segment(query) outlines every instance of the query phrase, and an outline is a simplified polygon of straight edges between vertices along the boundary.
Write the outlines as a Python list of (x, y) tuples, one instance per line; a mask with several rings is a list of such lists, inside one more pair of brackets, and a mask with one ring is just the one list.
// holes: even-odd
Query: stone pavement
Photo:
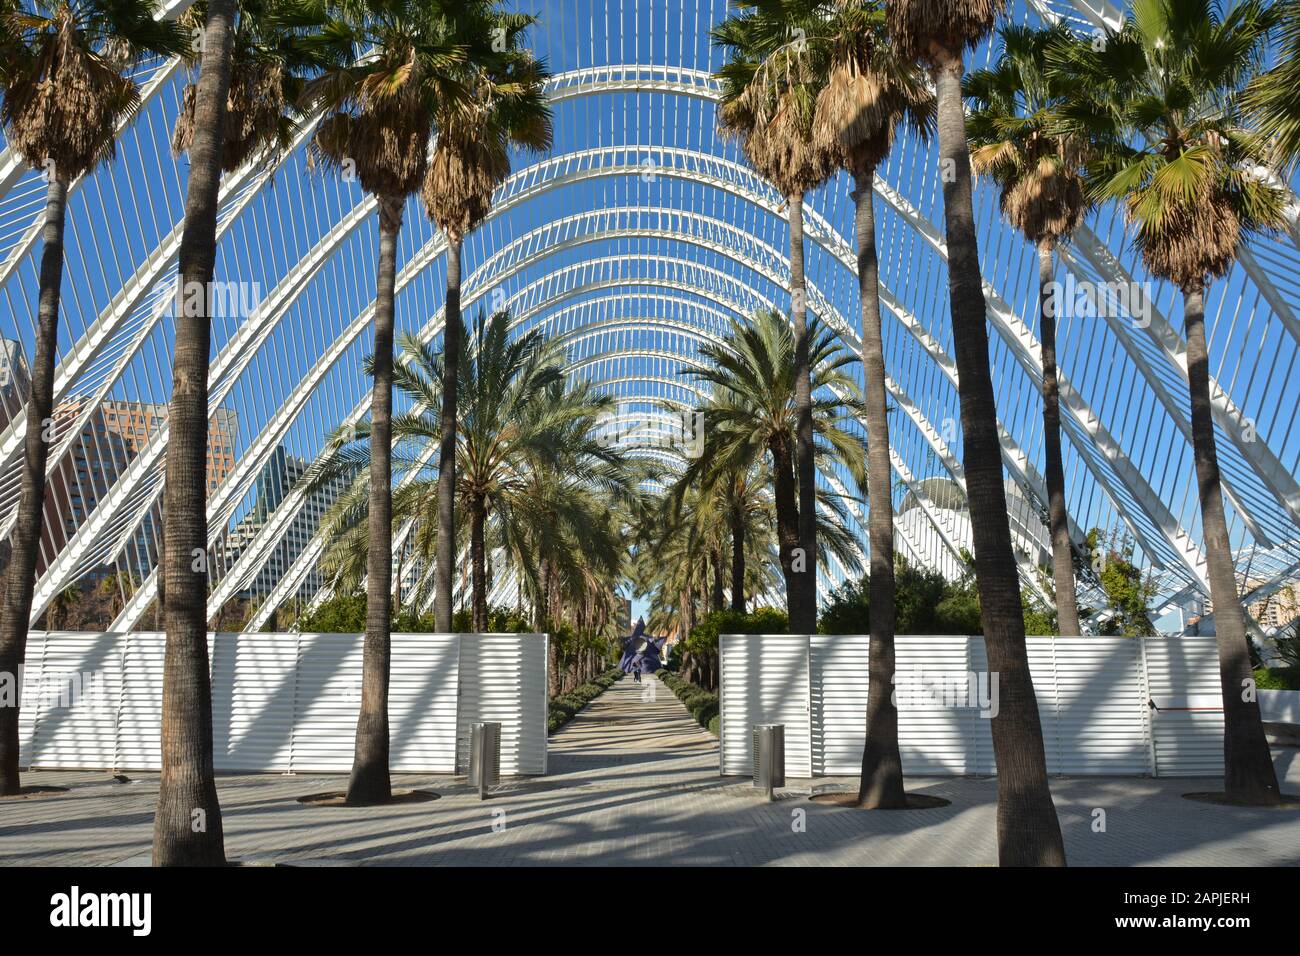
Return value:
[[(382, 808), (310, 807), (296, 803), (295, 797), (344, 786), (344, 778), (331, 775), (224, 774), (218, 778), (228, 854), (232, 859), (312, 865), (931, 865), (995, 865), (994, 780), (986, 778), (916, 778), (908, 787), (952, 800), (947, 808), (901, 812), (863, 812), (812, 803), (806, 798), (813, 781), (795, 781), (783, 799), (767, 804), (742, 779), (718, 777), (717, 741), (694, 722), (669, 690), (654, 679), (640, 686), (625, 678), (551, 738), (548, 777), (512, 779), (485, 803), (459, 777), (398, 775), (394, 786), (431, 788), (443, 796), (435, 802)], [(1052, 787), (1071, 863), (1078, 865), (1300, 865), (1300, 812), (1217, 807), (1183, 800), (1181, 793), (1222, 787), (1216, 780), (1079, 777), (1053, 779)], [(136, 783), (119, 784), (103, 773), (46, 772), (28, 773), (24, 783), (69, 785), (70, 793), (47, 799), (0, 802), (0, 865), (147, 865), (158, 775), (135, 774)], [(1287, 792), (1300, 792), (1300, 760), (1296, 748), (1278, 748), (1274, 757)], [(815, 780), (816, 790), (855, 789), (856, 779), (828, 778)], [(1106, 810), (1106, 833), (1092, 832), (1093, 808)], [(654, 701), (642, 699), (647, 688), (654, 688)]]

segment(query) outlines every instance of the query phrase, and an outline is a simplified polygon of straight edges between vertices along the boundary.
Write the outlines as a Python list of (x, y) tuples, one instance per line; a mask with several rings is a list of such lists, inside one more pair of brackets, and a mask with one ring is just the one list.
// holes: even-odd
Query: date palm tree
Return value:
[(520, 14), (494, 13), (491, 28), (500, 39), (493, 57), (472, 75), (468, 102), (448, 104), (438, 115), (438, 141), (420, 192), (429, 215), (445, 234), (447, 245), (447, 282), (444, 360), (449, 363), (443, 396), (437, 498), (439, 504), (438, 547), (435, 569), (435, 619), (438, 629), (451, 631), (455, 528), (457, 401), (456, 359), (459, 353), (462, 240), (489, 214), (493, 191), (511, 173), (510, 150), (513, 145), (538, 152), (549, 150), (552, 140), (551, 112), (543, 90), (548, 74), (531, 52), (520, 46), (525, 32), (537, 18)]
[[(703, 407), (704, 455), (688, 464), (685, 474), (690, 482), (706, 474), (706, 484), (715, 486), (716, 477), (759, 466), (767, 456), (775, 503), (779, 557), (788, 593), (803, 575), (792, 558), (800, 545), (795, 470), (796, 437), (799, 419), (794, 336), (791, 325), (777, 312), (759, 311), (750, 324), (735, 320), (721, 342), (708, 344), (699, 349), (708, 366), (684, 372), (712, 387), (710, 399)], [(838, 344), (837, 337), (814, 320), (808, 324), (809, 362), (813, 395), (814, 454), (821, 467), (842, 466), (861, 488), (866, 485), (866, 447), (861, 437), (845, 428), (843, 414), (862, 410), (857, 386), (844, 368), (858, 359)], [(822, 550), (809, 554), (813, 579)], [(801, 626), (791, 621), (794, 632), (802, 632)]]
[(893, 534), (886, 376), (878, 290), (878, 270), (873, 203), (873, 182), (877, 166), (888, 157), (898, 127), (906, 122), (916, 134), (927, 138), (933, 125), (935, 106), (923, 73), (914, 60), (899, 56), (887, 33), (883, 6), (876, 0), (839, 0), (831, 12), (824, 41), (831, 65), (829, 77), (818, 98), (815, 131), (842, 168), (853, 175), (858, 278), (862, 325), (862, 352), (869, 474), (880, 476), (868, 484), (869, 508), (871, 627), (867, 724), (858, 804), (864, 808), (898, 808), (906, 805), (897, 733), (898, 719), (892, 693), (895, 667), (894, 635), (895, 619)]
[(465, 105), (470, 100), (470, 66), (491, 42), (488, 4), (430, 0), (299, 0), (325, 23), (313, 51), (327, 65), (304, 89), (303, 102), (326, 112), (312, 141), (311, 161), (355, 175), (362, 189), (375, 196), (378, 207), (379, 242), (370, 422), (367, 595), (361, 707), (357, 723), (355, 756), (345, 800), (352, 805), (382, 804), (392, 798), (389, 765), (388, 679), (391, 644), (392, 515), (391, 458), (393, 351), (397, 245), (406, 199), (421, 188), (429, 167), (428, 156), (436, 115)]
[(1225, 9), (1213, 0), (1139, 0), (1117, 32), (1108, 32), (1103, 43), (1063, 42), (1052, 47), (1053, 66), (1070, 84), (1070, 95), (1062, 109), (1061, 129), (1087, 139), (1098, 154), (1088, 168), (1090, 193), (1099, 201), (1119, 201), (1134, 232), (1135, 245), (1151, 274), (1174, 284), (1182, 292), (1193, 450), (1210, 591), (1214, 606), (1224, 712), (1225, 790), (1229, 801), (1272, 806), (1281, 798), (1256, 699), (1242, 690), (1252, 679), (1249, 648), (1224, 509), (1210, 393), (1204, 297), (1211, 282), (1231, 271), (1239, 245), (1252, 234), (1282, 228), (1287, 194), (1256, 172), (1272, 159), (1271, 144), (1251, 126), (1241, 92), (1258, 72), (1267, 35), (1276, 22), (1276, 11), (1257, 0), (1241, 0)]
[(998, 857), (1003, 865), (1064, 865), (1066, 855), (1048, 783), (1040, 720), (1028, 663), (1017, 567), (1012, 548), (1003, 477), (971, 187), (971, 175), (961, 86), (964, 50), (979, 43), (991, 29), (1003, 0), (887, 0), (889, 31), (903, 55), (915, 58), (929, 68), (936, 90), (940, 177), (942, 185), (953, 343), (958, 374), (963, 449), (981, 615), (990, 668), (1000, 676), (1001, 706), (991, 728), (998, 773)]
[[(457, 551), (468, 546), (473, 627), (482, 633), (488, 627), (488, 557), (499, 550), (524, 581), (524, 590), (535, 590), (536, 555), (549, 554), (553, 572), (565, 568), (571, 578), (580, 578), (594, 566), (607, 564), (606, 546), (592, 515), (608, 516), (619, 497), (632, 494), (636, 473), (618, 449), (601, 444), (596, 437), (597, 419), (612, 409), (612, 398), (595, 394), (586, 383), (566, 384), (561, 353), (538, 329), (511, 339), (509, 313), (500, 311), (487, 319), (480, 313), (468, 338), (458, 338), (461, 355), (454, 365), (461, 382), (457, 437), (457, 498), (469, 520), (456, 539)], [(410, 335), (399, 340), (402, 361), (395, 366), (395, 386), (415, 403), (411, 411), (393, 419), (392, 460), (404, 479), (393, 499), (393, 516), (414, 528), (414, 556), (436, 568), (439, 469), (435, 452), (441, 445), (441, 401), (452, 366), (444, 354)], [(360, 582), (370, 547), (367, 521), (369, 462), (373, 447), (373, 428), (359, 427), (352, 442), (332, 441), (328, 452), (311, 471), (308, 488), (316, 489), (356, 475), (356, 480), (327, 513), (322, 526), (329, 544), (323, 557), (323, 568), (336, 574), (344, 591)], [(561, 548), (539, 540), (528, 528), (534, 522), (573, 540)], [(584, 489), (602, 498), (598, 511), (585, 509)]]
[(725, 50), (729, 60), (715, 75), (721, 86), (718, 120), (721, 131), (738, 139), (749, 163), (785, 197), (789, 234), (791, 315), (794, 325), (794, 378), (797, 412), (794, 483), (798, 503), (795, 511), (786, 515), (797, 523), (797, 541), (783, 545), (788, 608), (793, 629), (806, 632), (816, 630), (816, 543), (814, 431), (803, 234), (803, 200), (806, 193), (823, 183), (834, 170), (834, 158), (812, 134), (817, 95), (825, 73), (825, 61), (819, 57), (821, 47), (808, 41), (822, 28), (826, 4), (821, 0), (736, 0), (738, 12), (711, 31), (714, 44)]
[[(0, 5), (0, 111), (10, 148), (45, 176), (46, 190), (34, 352), (27, 405), (20, 496), (4, 574), (4, 607), (0, 617), (0, 673), (17, 674), (24, 659), (43, 521), (49, 444), (45, 434), (52, 414), (67, 194), (71, 183), (114, 155), (116, 126), (139, 108), (139, 87), (131, 73), (144, 57), (179, 51), (183, 38), (173, 24), (157, 20), (158, 5), (152, 0), (127, 0), (123, 2), (36, 0)], [(18, 792), (18, 705), (0, 708), (0, 796)]]
[(1082, 157), (1078, 139), (1052, 132), (1053, 109), (1063, 95), (1060, 82), (1047, 71), (1047, 46), (1068, 36), (1067, 28), (1059, 24), (1043, 31), (1009, 24), (998, 31), (1003, 50), (997, 65), (968, 75), (964, 91), (972, 106), (968, 127), (972, 166), (977, 174), (991, 178), (1000, 188), (1000, 208), (1005, 219), (1036, 247), (1038, 262), (1041, 340), (1045, 470), (1052, 555), (1052, 571), (1059, 634), (1081, 635), (1073, 569), (1073, 552), (1065, 497), (1056, 355), (1056, 304), (1051, 290), (1055, 274), (1054, 251), (1081, 223), (1088, 207), (1081, 171)]

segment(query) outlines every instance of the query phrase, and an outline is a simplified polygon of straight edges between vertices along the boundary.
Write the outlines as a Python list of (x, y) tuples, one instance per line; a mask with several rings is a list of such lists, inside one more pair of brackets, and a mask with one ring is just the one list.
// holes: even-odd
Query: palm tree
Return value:
[[(457, 498), (470, 520), (455, 542), (458, 550), (469, 545), (472, 625), (480, 633), (488, 627), (488, 555), (499, 551), (519, 576), (524, 592), (537, 593), (536, 567), (541, 556), (550, 560), (553, 582), (564, 581), (570, 605), (596, 617), (591, 589), (575, 583), (597, 566), (616, 565), (603, 529), (616, 498), (631, 494), (636, 474), (617, 449), (600, 444), (595, 434), (597, 418), (611, 408), (611, 399), (593, 393), (586, 383), (566, 385), (561, 354), (538, 329), (511, 340), (509, 312), (478, 316), (468, 342), (459, 337), (460, 413), (457, 438)], [(445, 356), (407, 335), (399, 341), (402, 360), (395, 368), (395, 386), (416, 403), (412, 411), (393, 419), (393, 460), (404, 479), (393, 500), (393, 516), (414, 527), (413, 557), (436, 568), (438, 468), (431, 466), (441, 442), (441, 400), (450, 371)], [(329, 544), (322, 560), (344, 591), (356, 586), (365, 572), (369, 541), (367, 484), (374, 429), (358, 428), (355, 442), (331, 441), (327, 454), (312, 468), (308, 488), (320, 487), (356, 475), (353, 484), (328, 511), (322, 526)]]
[(172, 394), (168, 417), (170, 437), (165, 467), (163, 568), (161, 601), (166, 630), (161, 743), (162, 770), (154, 830), (153, 861), (155, 865), (218, 865), (224, 863), (223, 829), (213, 769), (211, 692), (207, 650), (207, 572), (204, 559), (207, 553), (208, 370), (211, 331), (207, 297), (214, 275), (221, 161), (236, 14), (235, 0), (209, 0), (195, 101), (185, 219), (179, 251)]
[(1258, 115), (1261, 131), (1276, 138), (1276, 160), (1279, 165), (1290, 165), (1300, 153), (1300, 0), (1280, 0), (1276, 10), (1281, 43), (1279, 61), (1272, 69), (1253, 78), (1246, 92), (1244, 104)]
[(1081, 635), (1073, 570), (1073, 552), (1066, 505), (1060, 433), (1059, 391), (1056, 358), (1056, 313), (1052, 292), (1055, 247), (1078, 227), (1087, 211), (1077, 139), (1052, 132), (1053, 108), (1064, 93), (1047, 71), (1047, 48), (1068, 36), (1068, 28), (1059, 24), (1045, 31), (1010, 25), (999, 30), (1003, 54), (996, 66), (967, 76), (964, 91), (973, 104), (968, 126), (972, 165), (977, 174), (989, 176), (999, 186), (1002, 215), (1037, 248), (1042, 357), (1045, 472), (1052, 551), (1052, 571), (1059, 634)]
[(362, 700), (357, 724), (355, 756), (346, 799), (350, 805), (382, 804), (391, 798), (389, 767), (388, 684), (391, 638), (392, 529), (391, 456), (393, 352), (397, 244), (406, 198), (420, 189), (429, 166), (427, 158), (436, 115), (470, 101), (469, 66), (491, 41), (488, 3), (454, 3), (449, 0), (302, 0), (325, 21), (314, 51), (327, 65), (304, 89), (303, 101), (327, 112), (313, 139), (311, 160), (356, 175), (362, 189), (376, 197), (380, 222), (370, 423), (369, 537), (366, 632), (363, 655)]
[(971, 178), (961, 86), (964, 48), (977, 44), (990, 30), (1002, 0), (887, 0), (888, 28), (903, 55), (916, 58), (929, 68), (935, 84), (953, 341), (958, 375), (965, 470), (983, 628), (990, 668), (1000, 676), (1001, 706), (991, 728), (998, 771), (998, 855), (1002, 865), (1063, 865), (1066, 857), (1048, 783), (1040, 720), (1028, 664), (1017, 567), (1011, 543), (989, 357), (988, 338), (971, 191)]
[(1254, 172), (1271, 160), (1271, 144), (1250, 127), (1241, 92), (1258, 69), (1264, 45), (1277, 13), (1258, 0), (1244, 0), (1223, 11), (1215, 0), (1145, 0), (1115, 33), (1108, 33), (1099, 52), (1092, 43), (1063, 42), (1052, 47), (1053, 67), (1070, 85), (1068, 101), (1062, 108), (1062, 130), (1087, 138), (1098, 154), (1088, 168), (1089, 190), (1098, 201), (1120, 201), (1135, 232), (1135, 244), (1151, 274), (1174, 284), (1182, 292), (1191, 412), (1191, 430), (1210, 592), (1214, 604), (1225, 721), (1225, 790), (1231, 802), (1272, 806), (1281, 798), (1256, 699), (1242, 690), (1252, 678), (1248, 643), (1223, 504), (1210, 395), (1204, 304), (1209, 282), (1230, 272), (1238, 245), (1253, 233), (1277, 230), (1284, 225), (1285, 192)]
[[(794, 468), (798, 407), (794, 337), (789, 323), (776, 312), (759, 311), (749, 325), (734, 319), (722, 342), (706, 344), (699, 351), (709, 365), (685, 372), (713, 387), (704, 409), (705, 452), (685, 468), (687, 482), (707, 474), (706, 488), (711, 491), (721, 476), (748, 471), (769, 455), (776, 514), (780, 562), (788, 595), (803, 576), (795, 563), (795, 551), (800, 545)], [(866, 484), (866, 451), (862, 439), (844, 428), (842, 416), (862, 409), (856, 386), (844, 368), (858, 359), (839, 345), (836, 335), (813, 320), (807, 327), (811, 380), (816, 398), (813, 405), (814, 455), (827, 470), (833, 463), (842, 465), (860, 486)], [(821, 542), (810, 556), (813, 580), (826, 543)], [(834, 540), (828, 543), (838, 552), (841, 543)], [(803, 629), (792, 620), (790, 625), (797, 632)]]
[[(67, 193), (72, 182), (114, 154), (116, 126), (139, 107), (139, 86), (130, 74), (144, 56), (177, 52), (183, 40), (173, 25), (156, 20), (157, 4), (151, 0), (69, 2), (65, 0), (36, 0), (25, 4), (7, 3), (0, 12), (0, 94), (0, 112), (9, 144), (32, 167), (45, 172), (46, 192), (34, 352), (27, 409), (20, 497), (5, 570), (3, 612), (0, 616), (0, 673), (17, 674), (24, 660), (44, 511), (49, 443), (43, 435), (52, 416)], [(0, 708), (0, 795), (18, 793), (18, 706)]]
[(449, 363), (442, 399), (441, 440), (439, 456), (437, 555), (435, 569), (435, 619), (438, 629), (451, 631), (455, 526), (457, 379), (455, 361), (459, 353), (462, 242), (490, 211), (493, 190), (510, 175), (510, 146), (515, 145), (539, 152), (549, 150), (552, 139), (551, 112), (543, 90), (548, 74), (530, 52), (519, 45), (527, 28), (537, 21), (535, 17), (519, 14), (494, 13), (493, 27), (502, 47), (470, 80), (471, 98), (465, 103), (450, 102), (438, 115), (438, 140), (421, 192), (428, 214), (445, 233), (447, 244), (447, 285), (444, 359)]
[(725, 49), (730, 59), (715, 76), (722, 87), (717, 119), (723, 132), (738, 138), (749, 162), (785, 196), (789, 232), (797, 421), (794, 481), (799, 505), (790, 516), (797, 524), (798, 571), (787, 572), (787, 598), (792, 628), (809, 633), (816, 628), (816, 543), (814, 433), (803, 236), (803, 195), (825, 181), (834, 169), (833, 157), (812, 135), (815, 104), (825, 65), (817, 56), (821, 47), (808, 41), (822, 28), (825, 0), (736, 0), (737, 13), (712, 30), (713, 43)]
[(898, 808), (906, 805), (897, 735), (897, 709), (893, 702), (895, 602), (894, 596), (893, 513), (890, 483), (890, 451), (873, 202), (873, 182), (877, 166), (888, 157), (898, 126), (906, 121), (918, 135), (928, 137), (934, 118), (934, 96), (926, 87), (924, 75), (914, 61), (899, 56), (887, 33), (883, 8), (877, 0), (841, 0), (830, 16), (825, 39), (831, 64), (828, 81), (818, 97), (815, 132), (842, 167), (853, 176), (858, 259), (857, 264), (862, 323), (862, 352), (869, 474), (879, 476), (868, 484), (869, 506), (871, 638), (867, 722), (858, 804), (865, 808)]
[[(232, 51), (231, 81), (226, 104), (226, 123), (222, 151), (222, 170), (230, 174), (249, 161), (285, 151), (290, 144), (302, 118), (298, 108), (304, 86), (304, 74), (320, 66), (303, 31), (320, 26), (317, 12), (288, 0), (240, 0)], [(187, 83), (182, 92), (181, 111), (175, 123), (172, 147), (177, 154), (189, 151), (195, 132), (194, 112), (197, 84)], [(179, 20), (182, 29), (200, 28), (206, 14), (207, 0), (199, 0)], [(184, 56), (190, 66), (196, 65), (199, 51), (191, 49)]]

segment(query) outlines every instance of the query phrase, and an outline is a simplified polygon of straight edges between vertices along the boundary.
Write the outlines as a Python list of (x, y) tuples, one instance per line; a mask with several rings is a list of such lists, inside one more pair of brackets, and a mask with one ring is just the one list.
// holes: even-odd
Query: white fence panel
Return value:
[(546, 773), (547, 739), (547, 648), (549, 636), (539, 634), (462, 634), (460, 644), (460, 708), (456, 765), (459, 772), (467, 772), (470, 749), (469, 740), (471, 724), (481, 721), (501, 721), (501, 774), (537, 775)]
[(920, 774), (957, 775), (974, 772), (971, 768), (978, 765), (981, 734), (987, 734), (987, 720), (980, 719), (978, 707), (968, 705), (972, 671), (969, 639), (961, 636), (900, 636), (895, 641), (896, 666), (902, 686), (897, 687), (899, 707), (899, 746), (902, 763), (907, 772)]
[(212, 679), (214, 766), (222, 770), (273, 771), (287, 772), (293, 769), (293, 731), (297, 668), (297, 642), (294, 635), (220, 633), (215, 636), (211, 665)]
[(1141, 666), (1141, 648), (1138, 639), (1122, 637), (1072, 637), (1064, 638), (1030, 638), (1031, 664), (1035, 651), (1045, 651), (1053, 656), (1054, 680), (1040, 682), (1035, 673), (1035, 687), (1041, 711), (1046, 708), (1049, 688), (1054, 690), (1055, 761), (1049, 752), (1048, 773), (1140, 775), (1153, 773), (1149, 759), (1146, 694)]
[(294, 712), (293, 769), (297, 771), (350, 772), (353, 762), (356, 726), (361, 697), (363, 634), (300, 634), (298, 642), (297, 678)]
[(869, 637), (848, 640), (826, 635), (813, 635), (810, 639), (810, 656), (812, 760), (814, 775), (855, 774), (860, 772), (865, 738), (865, 718), (868, 695)]
[[(1028, 639), (1027, 652), (1039, 710), (1048, 770), (1050, 774), (1215, 775), (1222, 774), (1222, 719), (1214, 638), (1033, 637)], [(835, 635), (746, 637), (729, 635), (721, 638), (721, 770), (724, 775), (750, 772), (749, 727), (756, 722), (787, 723), (787, 774), (800, 775), (790, 755), (792, 732), (798, 748), (803, 702), (798, 691), (801, 641), (807, 640), (809, 734), (812, 774), (851, 775), (859, 772), (864, 741), (868, 683), (869, 635)], [(895, 690), (899, 706), (899, 746), (906, 772), (919, 775), (996, 774), (989, 708), (994, 689), (982, 637), (902, 636), (896, 638)], [(1153, 717), (1148, 700), (1164, 708)]]
[(458, 694), (460, 648), (464, 636), (453, 634), (394, 634), (392, 640), (392, 660), (389, 703), (391, 746), (390, 763), (392, 770), (454, 773), (456, 769)]
[(56, 632), (40, 642), (35, 649), (40, 653), (40, 666), (37, 675), (24, 674), (27, 696), (21, 705), (32, 714), (31, 767), (52, 768), (66, 766), (71, 761), (80, 761), (83, 766), (108, 769), (115, 766), (117, 705), (121, 690), (122, 665), (119, 647), (114, 635), (74, 632)]
[[(117, 770), (158, 770), (161, 766), (161, 718), (165, 644), (165, 634), (161, 632), (133, 632), (116, 635), (122, 646), (122, 690), (117, 725)], [(75, 767), (86, 767), (84, 762), (64, 765)]]
[(1160, 776), (1218, 776), (1223, 774), (1223, 727), (1222, 700), (1215, 637), (1143, 638), (1150, 697), (1157, 709), (1151, 712), (1155, 773)]
[(19, 767), (31, 767), (32, 750), (38, 710), (36, 693), (41, 681), (43, 647), (46, 637), (45, 632), (29, 632), (25, 654), (25, 661), (19, 681)]
[[(209, 634), (212, 685), (214, 766), (217, 770), (347, 772), (351, 769), (361, 692), (363, 636), (356, 634)], [(503, 773), (544, 773), (546, 761), (547, 672), (545, 635), (394, 634), (390, 678), (391, 770), (450, 774), (456, 770), (460, 719), (503, 721)], [(20, 766), (27, 768), (153, 770), (160, 769), (161, 711), (165, 637), (162, 633), (31, 633), (20, 712)], [(462, 644), (467, 645), (468, 677), (462, 677)]]
[(759, 723), (784, 723), (785, 772), (787, 777), (812, 777), (812, 758), (810, 700), (809, 638), (805, 635), (724, 635), (719, 638), (721, 651), (720, 684), (720, 771), (722, 775), (752, 775), (752, 725)]

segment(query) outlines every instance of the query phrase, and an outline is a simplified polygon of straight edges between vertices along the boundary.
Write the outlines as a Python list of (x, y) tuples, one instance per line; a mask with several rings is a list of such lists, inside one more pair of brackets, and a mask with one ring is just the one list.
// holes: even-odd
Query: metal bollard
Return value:
[(784, 759), (784, 724), (761, 724), (753, 726), (752, 748), (753, 766), (753, 786), (764, 791), (768, 800), (773, 800), (775, 788), (785, 786)]
[(478, 788), (480, 799), (487, 799), (488, 787), (497, 785), (500, 777), (500, 748), (501, 722), (476, 722), (471, 725), (470, 746), (469, 779), (470, 786)]

